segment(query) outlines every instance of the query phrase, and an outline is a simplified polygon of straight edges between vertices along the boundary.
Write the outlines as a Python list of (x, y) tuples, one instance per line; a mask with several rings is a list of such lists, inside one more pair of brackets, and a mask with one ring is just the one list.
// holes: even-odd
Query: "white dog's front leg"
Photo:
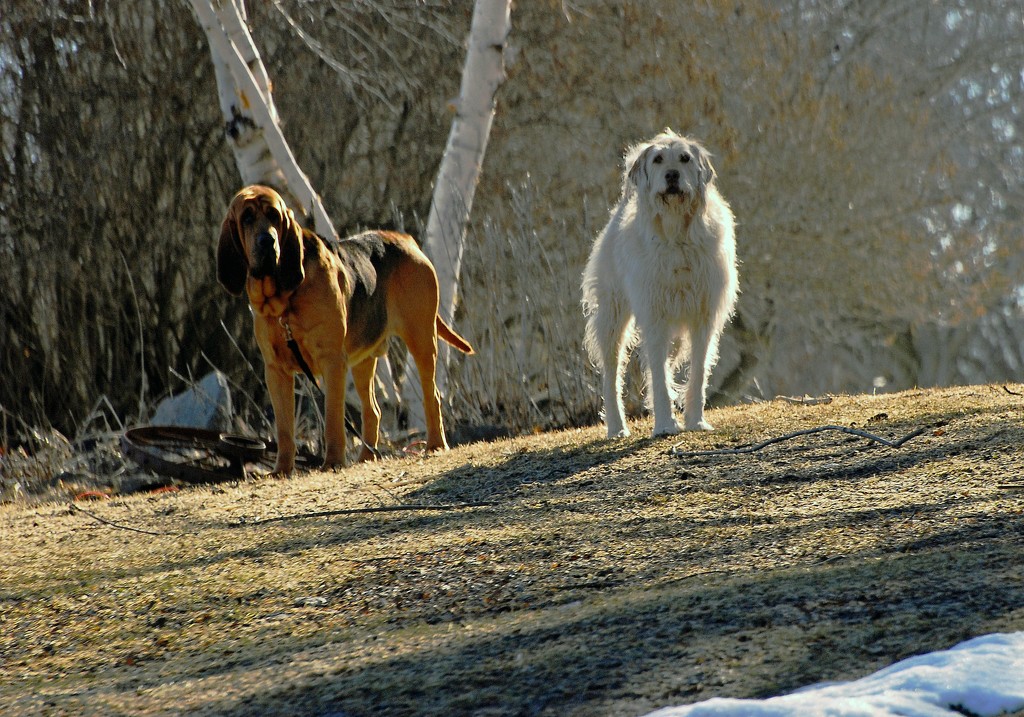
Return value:
[(704, 419), (704, 404), (709, 371), (707, 364), (710, 345), (710, 338), (706, 332), (693, 332), (690, 339), (691, 351), (684, 401), (684, 423), (687, 430), (701, 430), (708, 431), (713, 430), (713, 426)]
[(627, 346), (629, 341), (631, 316), (625, 315), (609, 298), (588, 321), (588, 332), (594, 339), (600, 351), (605, 418), (608, 438), (622, 438), (631, 435), (626, 423), (622, 396), (623, 386), (623, 371), (627, 356)]
[(678, 434), (681, 430), (673, 414), (672, 395), (669, 389), (668, 370), (669, 339), (655, 331), (646, 331), (644, 335), (651, 381), (650, 390), (655, 420), (652, 435), (656, 437), (661, 436)]
[(630, 436), (630, 432), (625, 423), (625, 418), (622, 391), (621, 371), (616, 365), (605, 369), (603, 376), (603, 384), (605, 415), (608, 438), (621, 438)]

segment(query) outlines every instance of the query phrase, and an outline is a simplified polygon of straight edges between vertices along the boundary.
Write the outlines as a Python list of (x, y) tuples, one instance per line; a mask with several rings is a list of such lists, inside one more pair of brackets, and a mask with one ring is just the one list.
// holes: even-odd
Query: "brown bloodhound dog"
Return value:
[(371, 460), (378, 440), (380, 414), (373, 383), (377, 358), (385, 353), (387, 338), (396, 334), (406, 343), (419, 371), (424, 398), (428, 450), (448, 449), (442, 421), (440, 396), (435, 381), (438, 336), (462, 352), (473, 354), (472, 346), (437, 315), (439, 295), (435, 269), (411, 236), (391, 231), (369, 231), (338, 242), (329, 242), (301, 227), (276, 190), (256, 185), (241, 189), (232, 200), (222, 226), (217, 253), (218, 281), (233, 295), (247, 294), (254, 318), (254, 333), (265, 363), (265, 375), (275, 415), (278, 451), (275, 473), (290, 474), (295, 466), (295, 429), (294, 374), (302, 370), (288, 344), (288, 332), (296, 339), (307, 365), (325, 381), (325, 467), (346, 465), (346, 442), (344, 418), (347, 368), (351, 371), (362, 406), (363, 447), (359, 460)]

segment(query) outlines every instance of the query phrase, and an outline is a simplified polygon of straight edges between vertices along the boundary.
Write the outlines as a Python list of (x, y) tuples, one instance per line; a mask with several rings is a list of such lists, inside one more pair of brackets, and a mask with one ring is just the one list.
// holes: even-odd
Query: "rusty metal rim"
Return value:
[[(120, 442), (123, 453), (145, 469), (189, 483), (208, 483), (244, 479), (249, 471), (271, 471), (276, 460), (277, 447), (275, 442), (212, 430), (174, 426), (143, 426), (125, 431)], [(306, 452), (300, 450), (296, 458), (296, 468), (312, 469), (321, 466), (321, 459)]]

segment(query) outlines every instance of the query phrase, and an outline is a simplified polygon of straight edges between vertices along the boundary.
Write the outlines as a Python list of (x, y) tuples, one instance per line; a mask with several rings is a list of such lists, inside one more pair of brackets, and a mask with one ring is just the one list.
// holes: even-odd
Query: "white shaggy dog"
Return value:
[[(605, 417), (609, 438), (628, 436), (622, 399), (623, 368), (634, 341), (634, 328), (639, 329), (645, 347), (654, 415), (653, 436), (677, 434), (681, 429), (673, 415), (674, 388), (669, 383), (677, 360), (688, 359), (689, 368), (684, 400), (684, 423), (686, 430), (712, 430), (703, 414), (708, 375), (716, 362), (720, 335), (734, 308), (738, 291), (733, 214), (714, 183), (716, 175), (707, 152), (699, 143), (668, 130), (629, 149), (625, 155), (621, 197), (611, 213), (610, 220), (595, 241), (583, 275), (583, 303), (586, 322), (585, 345), (593, 361), (602, 370)], [(675, 358), (669, 353), (676, 339), (680, 345)]]

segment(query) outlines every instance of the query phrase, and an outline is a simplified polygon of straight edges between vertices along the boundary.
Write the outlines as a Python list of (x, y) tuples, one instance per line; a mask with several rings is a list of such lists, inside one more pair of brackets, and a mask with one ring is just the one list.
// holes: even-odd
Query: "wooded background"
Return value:
[[(737, 215), (742, 296), (713, 379), (719, 403), (785, 394), (875, 390), (1024, 378), (1022, 299), (1024, 50), (1021, 6), (992, 0), (804, 0), (800, 2), (562, 2), (516, 3), (502, 87), (467, 241), (456, 324), (478, 355), (454, 361), (448, 398), (451, 423), (523, 431), (598, 421), (597, 376), (583, 352), (579, 278), (590, 246), (618, 193), (621, 151), (667, 126), (699, 138), (714, 152), (721, 188)], [(224, 134), (208, 47), (185, 0), (7, 0), (0, 21), (0, 445), (34, 425), (80, 434), (103, 408), (127, 423), (145, 421), (154, 402), (215, 367), (226, 372), (249, 401), (236, 409), (266, 414), (259, 363), (244, 302), (227, 296), (214, 280), (213, 249), (226, 204), (240, 183)], [(364, 0), (277, 0), (249, 4), (249, 22), (272, 81), (285, 136), (340, 232), (387, 226), (418, 233), (426, 216), (457, 93), (472, 5), (468, 2)]]

